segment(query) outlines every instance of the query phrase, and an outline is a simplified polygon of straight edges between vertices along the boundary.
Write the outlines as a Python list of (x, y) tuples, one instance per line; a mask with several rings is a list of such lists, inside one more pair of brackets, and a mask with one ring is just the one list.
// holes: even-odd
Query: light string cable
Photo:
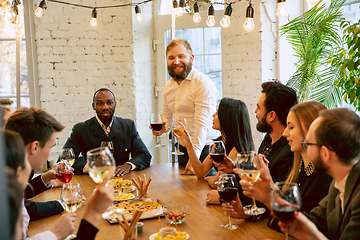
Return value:
[(62, 4), (74, 6), (79, 7), (87, 8), (91, 9), (98, 8), (96, 9), (114, 8), (130, 6), (134, 6), (143, 4), (154, 1), (152, 0), (145, 0), (141, 2), (137, 3), (133, 3), (123, 4), (116, 5), (100, 6), (95, 7), (86, 5), (79, 4), (67, 2), (62, 1), (58, 0), (47, 0), (48, 2), (52, 2)]

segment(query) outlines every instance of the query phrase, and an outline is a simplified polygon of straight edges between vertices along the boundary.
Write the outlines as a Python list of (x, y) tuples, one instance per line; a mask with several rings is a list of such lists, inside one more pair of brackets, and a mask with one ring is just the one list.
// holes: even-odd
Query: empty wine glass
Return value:
[(60, 153), (59, 157), (60, 161), (66, 160), (70, 163), (71, 167), (74, 163), (75, 161), (75, 156), (74, 152), (72, 148), (63, 148)]
[(223, 142), (221, 141), (214, 141), (209, 145), (209, 149), (210, 155), (213, 161), (220, 163), (222, 160), (223, 162), (226, 153), (226, 149)]
[[(185, 134), (185, 130), (184, 127), (185, 127), (186, 128), (187, 127), (187, 123), (186, 118), (179, 118), (175, 116), (172, 125), (172, 130), (174, 134), (175, 135), (179, 137), (184, 134)], [(184, 155), (184, 154), (182, 151), (181, 153), (179, 149), (180, 143), (179, 145), (180, 140), (178, 138), (178, 147), (176, 151), (171, 153), (174, 155)], [(181, 123), (185, 126), (181, 126), (180, 124)]]
[(107, 147), (110, 151), (113, 156), (114, 154), (114, 146), (112, 141), (102, 141), (100, 145), (100, 147)]
[(106, 147), (100, 147), (91, 150), (87, 152), (87, 160), (89, 172), (89, 176), (98, 184), (102, 182), (106, 175), (110, 172), (111, 168), (115, 168), (115, 161), (112, 154), (111, 154), (109, 149)]
[[(163, 127), (163, 121), (160, 114), (154, 113), (152, 113), (150, 119), (150, 124), (153, 130), (158, 131), (160, 131)], [(163, 144), (162, 145), (160, 136), (156, 136), (158, 141), (156, 146), (154, 147), (160, 147), (158, 148), (165, 147), (165, 144)]]
[[(82, 203), (82, 190), (80, 184), (76, 183), (67, 183), (62, 186), (61, 194), (60, 196), (61, 202), (64, 207), (65, 211), (71, 213), (75, 212), (81, 205)], [(77, 234), (73, 233), (67, 237), (66, 240), (75, 238)]]
[[(286, 223), (294, 219), (294, 211), (300, 210), (301, 206), (301, 194), (297, 183), (291, 182), (276, 182), (273, 189), (271, 193), (271, 206), (272, 210), (277, 218), (281, 221)], [(285, 240), (289, 239), (288, 238), (288, 234), (289, 233), (285, 232)]]
[[(236, 167), (239, 169), (234, 169), (234, 173), (235, 172), (239, 175), (241, 179), (246, 181), (247, 182), (252, 185), (256, 182), (260, 176), (260, 170), (261, 166), (257, 157), (255, 157), (255, 152), (253, 151), (244, 151), (246, 152), (241, 152), (237, 154), (237, 158)], [(256, 216), (262, 214), (266, 211), (264, 208), (258, 208), (256, 205), (255, 199), (253, 196), (253, 202), (252, 206), (246, 206), (244, 207), (248, 209), (246, 211), (245, 209), (245, 214), (250, 215), (254, 215)]]
[[(236, 178), (234, 174), (221, 174), (218, 181), (217, 185), (217, 189), (221, 199), (228, 204), (236, 197), (238, 190), (237, 184), (236, 182)], [(221, 228), (230, 230), (238, 228), (238, 225), (234, 224), (232, 224), (230, 219), (230, 215), (228, 215), (228, 221), (225, 225), (220, 225)]]

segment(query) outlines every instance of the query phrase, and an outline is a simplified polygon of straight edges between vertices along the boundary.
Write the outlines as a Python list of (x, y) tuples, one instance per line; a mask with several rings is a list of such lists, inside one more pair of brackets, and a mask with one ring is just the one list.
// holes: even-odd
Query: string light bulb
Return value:
[(177, 15), (178, 17), (183, 15), (184, 13), (185, 0), (181, 0), (179, 1), (178, 14)]
[(224, 15), (220, 22), (221, 27), (225, 28), (228, 27), (229, 27), (230, 23), (231, 13), (232, 15), (232, 9), (233, 11), (231, 4), (229, 4), (226, 8)]
[(44, 9), (47, 9), (46, 1), (44, 0), (42, 0), (39, 5), (38, 7), (35, 11), (35, 16), (39, 18), (43, 16), (44, 12)]
[(20, 0), (16, 0), (14, 1), (18, 11), (23, 11), (24, 10), (24, 6), (21, 4)]
[(199, 6), (197, 2), (196, 1), (193, 8), (194, 12), (193, 20), (195, 23), (199, 23), (201, 21), (201, 17), (199, 11)]
[(288, 16), (289, 12), (286, 6), (286, 1), (284, 0), (277, 0), (277, 8), (276, 15), (279, 17), (284, 18)]
[(11, 7), (9, 4), (8, 4), (4, 6), (3, 19), (3, 20), (7, 22), (11, 22), (13, 17), (13, 15)]
[(95, 27), (97, 26), (97, 12), (96, 8), (94, 8), (91, 14), (90, 26)]
[(137, 5), (135, 6), (135, 10), (136, 18), (137, 22), (141, 22), (143, 19), (141, 14), (141, 10), (139, 6)]
[(246, 10), (246, 18), (245, 22), (243, 26), (245, 30), (245, 31), (250, 32), (254, 29), (254, 23), (253, 19), (254, 13), (254, 9), (250, 1), (249, 4), (249, 5)]
[(215, 25), (214, 10), (214, 8), (212, 4), (211, 4), (208, 10), (208, 17), (206, 21), (207, 26), (212, 27)]

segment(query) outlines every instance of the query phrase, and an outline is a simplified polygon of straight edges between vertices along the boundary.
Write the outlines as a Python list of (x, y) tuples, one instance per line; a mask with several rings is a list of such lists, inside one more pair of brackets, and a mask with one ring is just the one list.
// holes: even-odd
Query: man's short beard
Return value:
[(312, 160), (314, 167), (314, 172), (318, 174), (326, 174), (328, 169), (328, 168), (323, 162), (320, 156), (320, 152), (319, 150), (317, 157), (313, 160)]
[(173, 71), (173, 67), (168, 65), (168, 72), (171, 77), (176, 81), (180, 81), (184, 80), (188, 76), (192, 69), (192, 63), (190, 60), (188, 63), (184, 64), (184, 69), (180, 74), (176, 74), (174, 70)]
[(266, 120), (267, 112), (262, 119), (258, 119), (258, 124), (257, 122), (256, 128), (259, 132), (263, 132), (268, 133), (272, 132), (272, 126), (267, 123)]

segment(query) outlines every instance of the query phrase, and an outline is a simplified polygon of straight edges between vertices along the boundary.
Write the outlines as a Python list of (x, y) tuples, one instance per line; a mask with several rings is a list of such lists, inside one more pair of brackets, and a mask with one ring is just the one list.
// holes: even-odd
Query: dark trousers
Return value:
[[(178, 155), (178, 164), (183, 167), (185, 168), (187, 163), (188, 163), (189, 157), (186, 147), (179, 145), (180, 149), (180, 151), (184, 153), (184, 155)], [(208, 155), (209, 153), (209, 147), (207, 144), (203, 149), (200, 156), (200, 161), (203, 162)], [(217, 172), (213, 167), (208, 173), (206, 176), (215, 176)]]

